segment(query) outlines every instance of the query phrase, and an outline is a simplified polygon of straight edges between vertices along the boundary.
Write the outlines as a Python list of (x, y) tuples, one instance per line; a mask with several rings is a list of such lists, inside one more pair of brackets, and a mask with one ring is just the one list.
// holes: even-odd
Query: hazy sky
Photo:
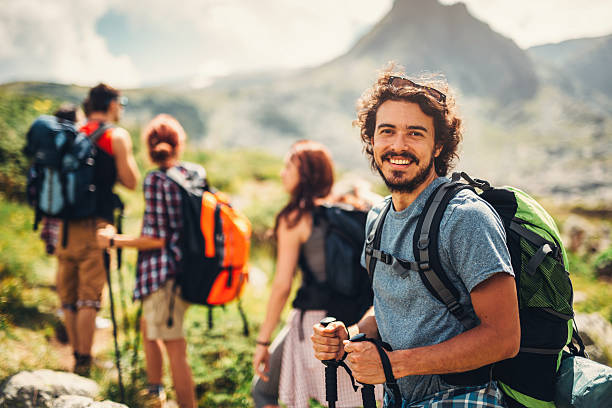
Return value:
[[(0, 0), (0, 82), (19, 80), (49, 80), (67, 83), (90, 84), (102, 80), (121, 87), (126, 87), (186, 80), (195, 85), (204, 85), (212, 77), (231, 73), (282, 67), (290, 68), (320, 64), (344, 52), (391, 8), (391, 0), (131, 0)], [(471, 13), (524, 48), (534, 45), (580, 37), (612, 34), (612, 6), (608, 0), (590, 0), (586, 2), (563, 0), (466, 0)], [(454, 0), (441, 0), (446, 4), (453, 4)]]

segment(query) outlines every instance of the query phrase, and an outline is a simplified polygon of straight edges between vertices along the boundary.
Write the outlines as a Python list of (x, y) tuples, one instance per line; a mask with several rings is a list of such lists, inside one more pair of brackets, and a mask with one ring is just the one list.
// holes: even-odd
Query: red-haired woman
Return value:
[(187, 362), (185, 337), (183, 331), (183, 318), (188, 305), (178, 296), (174, 296), (173, 325), (168, 327), (169, 302), (172, 295), (174, 279), (180, 266), (181, 253), (179, 242), (182, 226), (180, 189), (166, 174), (166, 170), (174, 167), (186, 174), (187, 170), (179, 161), (186, 139), (185, 132), (177, 120), (168, 115), (162, 114), (157, 116), (148, 124), (143, 133), (143, 139), (148, 149), (150, 158), (159, 168), (148, 173), (145, 178), (143, 188), (145, 203), (145, 209), (141, 236), (117, 235), (111, 227), (98, 234), (99, 244), (104, 247), (133, 247), (139, 250), (134, 298), (143, 300), (143, 317), (141, 321), (148, 385), (144, 396), (147, 400), (147, 406), (164, 406), (165, 396), (162, 383), (162, 342), (165, 347), (169, 360), (174, 387), (180, 407), (191, 408), (196, 407), (194, 385), (191, 370)]
[[(275, 231), (277, 246), (277, 258), (276, 269), (265, 319), (260, 328), (253, 360), (253, 366), (256, 374), (253, 382), (252, 395), (257, 408), (278, 406), (279, 401), (288, 407), (308, 407), (310, 398), (325, 402), (324, 365), (314, 357), (310, 337), (313, 325), (326, 316), (324, 297), (318, 301), (312, 290), (312, 280), (325, 281), (325, 262), (322, 247), (324, 230), (313, 222), (313, 212), (317, 206), (329, 201), (334, 179), (332, 159), (327, 149), (319, 143), (312, 141), (299, 141), (292, 146), (286, 157), (281, 176), (284, 188), (290, 195), (289, 201), (276, 217)], [(287, 324), (270, 345), (271, 337), (276, 327), (289, 296), (297, 265), (303, 272), (303, 283), (297, 293)], [(338, 407), (353, 407), (361, 405), (360, 394), (353, 391), (348, 375), (343, 371), (338, 371)]]

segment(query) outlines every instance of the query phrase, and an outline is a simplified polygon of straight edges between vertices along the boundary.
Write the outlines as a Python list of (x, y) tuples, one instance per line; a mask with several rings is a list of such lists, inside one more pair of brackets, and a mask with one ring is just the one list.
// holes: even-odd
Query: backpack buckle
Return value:
[(387, 252), (380, 251), (380, 257), (381, 261), (388, 265), (392, 264), (393, 262), (392, 256), (386, 253)]
[(419, 238), (417, 245), (417, 246), (420, 250), (424, 250), (428, 248), (430, 242), (429, 237), (426, 233)]
[(420, 271), (426, 271), (431, 269), (429, 262), (419, 262), (418, 265)]

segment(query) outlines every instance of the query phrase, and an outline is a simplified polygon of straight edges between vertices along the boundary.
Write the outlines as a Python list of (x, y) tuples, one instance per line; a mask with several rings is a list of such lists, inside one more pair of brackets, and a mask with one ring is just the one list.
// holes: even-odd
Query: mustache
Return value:
[(403, 152), (399, 153), (394, 151), (389, 151), (385, 153), (381, 156), (382, 161), (387, 160), (388, 160), (392, 157), (401, 157), (405, 159), (408, 159), (412, 161), (416, 164), (418, 165), (419, 161), (417, 157), (413, 154), (409, 152)]

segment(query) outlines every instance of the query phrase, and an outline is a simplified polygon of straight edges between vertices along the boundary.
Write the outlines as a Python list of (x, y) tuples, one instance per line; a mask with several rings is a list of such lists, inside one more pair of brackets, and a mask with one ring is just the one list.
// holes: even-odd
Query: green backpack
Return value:
[[(510, 187), (494, 188), (486, 181), (470, 178), (466, 173), (454, 173), (451, 182), (442, 184), (430, 196), (418, 220), (413, 241), (415, 262), (406, 262), (380, 250), (380, 244), (383, 221), (391, 205), (390, 199), (375, 221), (366, 241), (366, 265), (371, 278), (377, 261), (417, 272), (432, 295), (445, 304), (451, 313), (467, 328), (474, 326), (475, 315), (466, 311), (458, 301), (460, 295), (442, 268), (438, 254), (439, 223), (450, 200), (462, 189), (481, 189), (479, 196), (490, 204), (498, 213), (504, 226), (517, 288), (521, 329), (521, 344), (518, 356), (493, 364), (492, 375), (506, 395), (510, 407), (518, 406), (550, 408), (554, 407), (556, 377), (561, 361), (562, 351), (567, 346), (574, 355), (585, 355), (582, 341), (574, 329), (572, 300), (573, 292), (567, 269), (568, 260), (554, 220), (533, 198), (518, 189)], [(482, 383), (482, 379), (490, 376), (490, 366), (464, 373), (442, 376), (451, 384), (463, 385), (471, 383)], [(572, 338), (579, 344), (580, 350), (573, 345)], [(460, 182), (462, 176), (468, 183)]]

